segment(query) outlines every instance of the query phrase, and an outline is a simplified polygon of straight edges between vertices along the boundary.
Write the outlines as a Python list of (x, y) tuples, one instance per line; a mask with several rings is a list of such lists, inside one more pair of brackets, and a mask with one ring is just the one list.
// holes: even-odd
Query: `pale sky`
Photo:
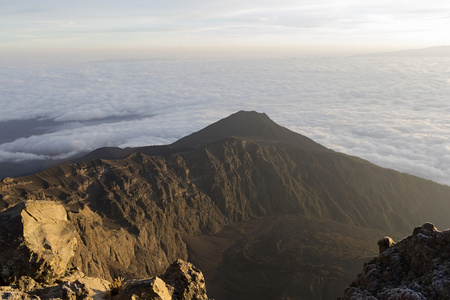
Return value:
[(47, 0), (0, 0), (0, 55), (30, 55), (42, 53), (56, 53), (92, 51), (105, 52), (166, 50), (185, 51), (204, 48), (225, 49), (255, 48), (260, 50), (273, 48), (325, 52), (331, 50), (348, 50), (356, 52), (384, 51), (450, 45), (450, 1), (440, 0), (425, 1), (421, 0), (357, 0), (276, 0), (229, 0), (225, 1), (197, 0), (129, 0), (125, 1), (109, 0), (79, 0), (75, 1)]

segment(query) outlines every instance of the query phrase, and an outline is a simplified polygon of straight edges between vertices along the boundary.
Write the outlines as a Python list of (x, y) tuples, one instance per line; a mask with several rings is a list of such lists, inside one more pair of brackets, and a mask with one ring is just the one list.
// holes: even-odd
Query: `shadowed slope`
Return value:
[(306, 149), (315, 150), (328, 150), (328, 149), (306, 137), (292, 131), (273, 122), (266, 114), (262, 113), (244, 111), (240, 111), (228, 117), (210, 125), (199, 131), (185, 137), (172, 144), (173, 147), (182, 148), (190, 148), (211, 143), (229, 137), (236, 137), (251, 141), (290, 146)]
[(133, 153), (143, 153), (149, 155), (164, 155), (192, 149), (193, 148), (206, 145), (229, 137), (235, 137), (261, 143), (278, 144), (293, 147), (312, 150), (330, 150), (304, 136), (294, 132), (273, 122), (266, 114), (253, 111), (240, 111), (216, 122), (199, 131), (182, 138), (170, 145), (129, 148), (107, 147), (100, 148), (72, 162), (79, 162), (94, 159), (122, 159)]

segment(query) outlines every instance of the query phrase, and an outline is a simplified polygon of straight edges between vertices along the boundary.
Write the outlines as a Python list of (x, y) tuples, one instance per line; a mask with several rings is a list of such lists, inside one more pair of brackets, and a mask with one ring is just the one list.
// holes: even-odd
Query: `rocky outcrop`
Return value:
[(190, 263), (181, 260), (177, 260), (177, 261), (170, 265), (166, 271), (161, 277), (166, 283), (173, 287), (173, 295), (174, 299), (185, 299), (208, 300), (206, 292), (205, 280), (202, 272)]
[(104, 279), (88, 277), (81, 272), (74, 270), (66, 270), (65, 276), (58, 278), (55, 282), (50, 284), (46, 283), (38, 282), (33, 278), (29, 276), (16, 277), (8, 286), (0, 286), (0, 299), (56, 299), (85, 300), (99, 300), (108, 298), (110, 294), (110, 283)]
[[(202, 273), (190, 263), (179, 259), (171, 265), (161, 277), (144, 280), (130, 280), (122, 288), (122, 280), (115, 280), (115, 286), (103, 279), (87, 277), (76, 267), (72, 267), (79, 234), (68, 220), (65, 208), (60, 204), (50, 201), (26, 201), (0, 213), (0, 237), (2, 241), (0, 251), (0, 263), (2, 283), (0, 290), (0, 299), (68, 299), (72, 300), (91, 299), (104, 299), (110, 297), (117, 299), (160, 299), (207, 300), (205, 281)], [(114, 290), (119, 295), (113, 295)]]
[(35, 200), (30, 200), (18, 204), (0, 213), (0, 259), (1, 281), (0, 296), (4, 299), (101, 299), (109, 289), (109, 282), (103, 279), (86, 277), (76, 268), (72, 267), (72, 262), (77, 248), (78, 242), (76, 229), (68, 219), (66, 210), (63, 205), (53, 201)]
[(65, 274), (71, 260), (74, 256), (77, 243), (75, 229), (67, 218), (67, 212), (63, 206), (53, 201), (25, 201), (1, 213), (0, 220), (0, 269), (1, 280), (7, 284), (11, 283), (15, 278), (23, 276), (32, 276), (37, 282), (51, 283)]
[(117, 300), (140, 299), (171, 300), (208, 300), (204, 278), (202, 272), (190, 263), (182, 260), (178, 260), (169, 266), (169, 267), (161, 277), (156, 277), (145, 280), (132, 280), (125, 282), (120, 294), (113, 298)]
[(45, 299), (86, 300), (99, 300), (103, 299), (124, 300), (132, 299), (137, 300), (208, 300), (204, 278), (202, 273), (190, 263), (182, 260), (176, 260), (166, 271), (161, 277), (156, 277), (145, 279), (133, 279), (122, 282), (121, 279), (115, 281), (115, 287), (107, 281), (99, 278), (86, 277), (80, 272), (61, 278), (53, 284), (41, 284), (37, 282), (32, 278), (27, 276), (23, 276), (17, 279), (9, 286), (0, 286), (0, 299), (20, 300)]
[(422, 226), (415, 228), (412, 235), (395, 244), (390, 243), (390, 246), (380, 253), (378, 257), (365, 264), (363, 271), (345, 292), (344, 299), (352, 300), (361, 299), (371, 300), (382, 299), (403, 300), (450, 299), (450, 230), (439, 232), (432, 223), (426, 223)]
[(394, 240), (390, 237), (385, 237), (381, 239), (377, 243), (379, 247), (379, 253), (381, 253), (383, 252), (395, 244)]
[(165, 283), (162, 279), (158, 277), (154, 277), (154, 278), (142, 280), (132, 280), (128, 281), (124, 284), (123, 288), (117, 296), (113, 296), (115, 300), (143, 299), (172, 300), (173, 289)]

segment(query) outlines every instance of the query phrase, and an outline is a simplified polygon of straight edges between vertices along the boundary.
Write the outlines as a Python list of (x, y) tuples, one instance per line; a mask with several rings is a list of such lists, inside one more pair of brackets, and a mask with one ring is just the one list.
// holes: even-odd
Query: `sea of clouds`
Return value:
[(204, 127), (239, 110), (253, 110), (264, 112), (276, 122), (308, 137), (333, 150), (361, 157), (381, 166), (398, 170), (450, 185), (450, 58), (343, 57), (336, 58), (182, 59), (160, 59), (125, 61), (108, 61), (61, 65), (1, 66), (0, 75), (0, 162), (39, 159), (66, 158), (105, 146), (117, 146), (122, 147), (167, 144)]

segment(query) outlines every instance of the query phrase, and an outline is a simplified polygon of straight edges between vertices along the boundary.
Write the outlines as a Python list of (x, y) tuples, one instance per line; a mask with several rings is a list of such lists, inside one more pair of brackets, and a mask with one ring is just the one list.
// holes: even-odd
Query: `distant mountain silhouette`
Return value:
[(119, 276), (130, 277), (145, 277), (157, 274), (178, 258), (190, 260), (204, 272), (207, 282), (208, 293), (215, 299), (336, 299), (361, 269), (361, 261), (376, 254), (373, 241), (386, 234), (398, 238), (407, 234), (415, 225), (432, 222), (441, 228), (450, 228), (450, 188), (418, 177), (379, 167), (367, 161), (330, 150), (301, 135), (277, 125), (265, 114), (241, 111), (167, 146), (131, 148), (103, 148), (90, 153), (77, 163), (61, 165), (30, 176), (3, 179), (0, 183), (0, 210), (29, 199), (46, 199), (61, 202), (68, 211), (68, 217), (80, 236), (80, 243), (73, 263), (88, 275), (109, 279)]
[(437, 46), (435, 47), (424, 48), (418, 49), (410, 49), (397, 51), (377, 53), (361, 54), (357, 56), (366, 56), (389, 57), (450, 57), (450, 46)]

